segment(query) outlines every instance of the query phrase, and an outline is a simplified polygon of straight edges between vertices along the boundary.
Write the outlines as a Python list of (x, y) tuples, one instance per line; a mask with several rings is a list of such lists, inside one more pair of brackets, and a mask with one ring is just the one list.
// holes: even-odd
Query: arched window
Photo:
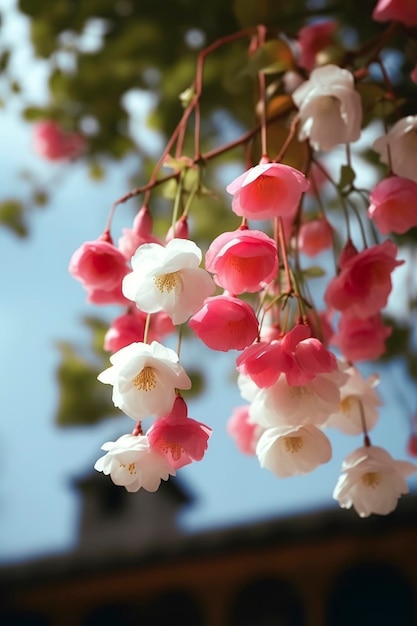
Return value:
[(230, 626), (305, 626), (305, 614), (303, 605), (295, 589), (288, 582), (272, 577), (253, 580), (240, 589), (233, 601), (229, 620)]
[(157, 596), (148, 604), (147, 617), (143, 624), (145, 626), (178, 625), (185, 626), (205, 626), (206, 620), (203, 608), (200, 604), (195, 596), (188, 592), (183, 590), (171, 590), (163, 593)]
[(121, 603), (104, 605), (92, 609), (85, 615), (82, 621), (82, 626), (137, 626), (141, 624), (139, 617), (140, 610)]
[(390, 564), (376, 563), (363, 563), (350, 568), (336, 579), (329, 595), (327, 606), (327, 626), (353, 626), (369, 626), (373, 624), (380, 626), (415, 626), (417, 622), (413, 590), (409, 582), (400, 570)]

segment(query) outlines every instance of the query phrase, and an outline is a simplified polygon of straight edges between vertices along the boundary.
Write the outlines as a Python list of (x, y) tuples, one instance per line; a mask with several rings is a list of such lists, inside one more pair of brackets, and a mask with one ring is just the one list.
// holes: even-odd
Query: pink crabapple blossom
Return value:
[(215, 291), (215, 284), (207, 271), (199, 267), (202, 259), (202, 252), (195, 243), (189, 240), (174, 238), (165, 246), (153, 243), (141, 245), (132, 258), (132, 272), (123, 278), (122, 289), (125, 296), (136, 303), (137, 307), (147, 313), (154, 313), (162, 311), (169, 315), (175, 325), (183, 323), (202, 306), (204, 299)]
[(161, 480), (168, 480), (169, 476), (175, 476), (175, 470), (168, 462), (166, 458), (151, 448), (147, 437), (125, 434), (115, 442), (106, 442), (102, 447), (106, 454), (98, 459), (94, 466), (96, 470), (110, 476), (113, 482), (117, 485), (125, 487), (128, 492), (136, 492), (142, 488), (150, 492), (155, 492), (159, 487)]
[(353, 142), (360, 138), (362, 117), (362, 107), (360, 95), (355, 89), (353, 75), (347, 70), (331, 64), (316, 68), (312, 71), (308, 80), (299, 86), (292, 94), (293, 101), (299, 110), (300, 121), (299, 140), (302, 141), (308, 139), (314, 150), (329, 150), (338, 144)]
[(298, 324), (280, 339), (269, 342), (258, 342), (244, 350), (237, 360), (237, 367), (238, 371), (251, 377), (254, 382), (260, 387), (269, 387), (276, 382), (281, 373), (285, 373), (288, 384), (294, 386), (302, 386), (315, 377), (318, 373), (329, 373), (337, 369), (337, 364), (335, 356), (325, 348), (323, 344), (318, 339), (311, 337), (311, 331), (309, 326), (302, 324)]
[(370, 194), (370, 205), (368, 209), (368, 217), (373, 220), (377, 228), (381, 234), (387, 234), (391, 233), (402, 234), (406, 232), (411, 228), (417, 226), (417, 207), (416, 203), (417, 191), (417, 182), (411, 180), (406, 178), (391, 176), (379, 182), (372, 190)]
[(255, 455), (256, 445), (259, 438), (263, 430), (259, 425), (251, 421), (250, 422), (249, 405), (242, 405), (244, 406), (235, 407), (227, 423), (227, 432), (234, 440), (238, 449), (244, 454), (249, 455)]
[(177, 396), (174, 403), (172, 410), (168, 415), (162, 416), (155, 421), (147, 432), (147, 436), (151, 449), (165, 456), (169, 463), (173, 468), (178, 469), (194, 461), (200, 461), (203, 457), (207, 449), (208, 440), (212, 432), (211, 428), (187, 416), (188, 412), (186, 403), (181, 396)]
[(333, 36), (338, 25), (333, 21), (323, 21), (315, 23), (302, 27), (298, 33), (298, 42), (300, 50), (298, 65), (308, 71), (312, 71), (317, 64), (318, 53), (333, 44)]
[(50, 161), (57, 161), (73, 159), (83, 153), (86, 147), (86, 140), (79, 132), (67, 132), (63, 130), (57, 122), (50, 120), (45, 120), (34, 125), (33, 130), (33, 150), (40, 156)]
[(373, 11), (372, 15), (373, 19), (380, 22), (393, 21), (397, 21), (409, 26), (417, 25), (417, 3), (413, 0), (379, 0)]
[(298, 237), (298, 247), (301, 252), (308, 256), (313, 257), (332, 247), (334, 234), (333, 228), (329, 222), (324, 218), (321, 218), (303, 222), (299, 230)]
[(225, 232), (218, 236), (211, 244), (205, 256), (205, 268), (214, 275), (215, 282), (224, 289), (236, 295), (247, 292), (258, 292), (276, 277), (278, 268), (278, 260), (276, 243), (264, 233), (258, 230), (240, 229), (233, 232)]
[(355, 254), (346, 260), (339, 261), (340, 273), (328, 283), (325, 294), (325, 300), (329, 308), (340, 311), (352, 317), (367, 318), (377, 313), (386, 305), (392, 288), (391, 273), (397, 267), (405, 262), (395, 260), (397, 252), (397, 247), (392, 241), (386, 240), (381, 244), (375, 245)]
[(186, 217), (182, 217), (178, 220), (177, 220), (174, 226), (170, 226), (166, 236), (165, 241), (167, 243), (175, 238), (182, 239), (189, 239), (189, 231), (188, 222)]
[(103, 289), (91, 288), (87, 289), (87, 302), (97, 305), (122, 305), (127, 306), (131, 304), (129, 300), (123, 295), (122, 290), (122, 286), (121, 281), (111, 289)]
[(305, 425), (282, 425), (266, 429), (259, 439), (256, 448), (256, 454), (262, 467), (267, 469), (281, 478), (308, 473), (312, 471), (318, 466), (330, 461), (332, 454), (330, 441), (324, 433), (314, 425), (307, 424)]
[(415, 161), (417, 153), (417, 115), (410, 115), (398, 120), (390, 129), (388, 133), (376, 139), (371, 148), (380, 155), (380, 161), (386, 164), (391, 164), (392, 172), (397, 175), (417, 182), (417, 169), (415, 166)]
[(407, 461), (397, 461), (383, 448), (370, 445), (359, 448), (345, 458), (342, 465), (342, 473), (334, 490), (333, 496), (339, 503), (342, 508), (355, 508), (360, 517), (367, 517), (372, 513), (386, 515), (394, 510), (401, 495), (408, 493), (409, 489), (405, 479), (417, 471), (417, 466)]
[(152, 235), (153, 221), (151, 216), (146, 206), (142, 206), (134, 219), (133, 224), (131, 229), (122, 229), (122, 235), (118, 241), (118, 248), (129, 262), (139, 246), (145, 243), (156, 243), (161, 244), (162, 242), (157, 238)]
[(246, 171), (230, 183), (225, 189), (233, 195), (232, 210), (239, 216), (255, 220), (263, 220), (290, 215), (297, 209), (302, 195), (309, 187), (308, 181), (302, 172), (290, 166), (278, 163), (261, 163)]
[(176, 397), (175, 389), (191, 389), (191, 381), (182, 367), (178, 362), (178, 355), (172, 350), (155, 341), (149, 344), (138, 342), (132, 343), (113, 354), (110, 358), (111, 366), (99, 374), (98, 380), (103, 383), (113, 385), (112, 399), (115, 406), (119, 408), (130, 417), (135, 420), (141, 420), (149, 416), (159, 417), (168, 414), (171, 410)]
[(189, 319), (189, 325), (200, 340), (210, 348), (217, 351), (241, 350), (251, 344), (258, 335), (258, 323), (254, 311), (248, 303), (237, 298), (227, 295), (221, 295), (208, 298), (204, 301), (203, 307)]
[(96, 240), (83, 243), (73, 254), (69, 263), (69, 273), (76, 279), (80, 281), (87, 290), (96, 290), (109, 291), (121, 284), (123, 278), (129, 271), (125, 258), (109, 239), (105, 235)]
[[(128, 312), (114, 319), (105, 335), (104, 342), (104, 350), (114, 353), (131, 343), (143, 341), (147, 316), (148, 315), (137, 309), (128, 311)], [(167, 335), (175, 331), (175, 329), (169, 317), (162, 313), (155, 313), (151, 317), (148, 334), (148, 341), (160, 341)]]
[(337, 333), (333, 335), (331, 341), (332, 345), (336, 346), (347, 360), (352, 362), (377, 359), (386, 352), (386, 339), (391, 335), (392, 329), (390, 326), (385, 326), (379, 313), (366, 318), (355, 318), (348, 315), (342, 315), (339, 321)]

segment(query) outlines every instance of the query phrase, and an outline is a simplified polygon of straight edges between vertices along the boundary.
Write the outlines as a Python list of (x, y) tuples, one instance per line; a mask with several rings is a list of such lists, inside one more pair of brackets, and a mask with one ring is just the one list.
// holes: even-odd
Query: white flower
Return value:
[(167, 414), (171, 411), (175, 398), (175, 389), (190, 389), (191, 381), (178, 361), (177, 353), (155, 341), (150, 344), (140, 343), (133, 343), (119, 350), (110, 357), (111, 366), (98, 375), (98, 380), (104, 383), (113, 385), (113, 403), (130, 417), (135, 420), (140, 420), (150, 415), (159, 416)]
[(96, 461), (94, 468), (98, 471), (111, 476), (112, 481), (117, 485), (124, 486), (128, 492), (136, 492), (141, 488), (154, 493), (159, 487), (161, 480), (168, 480), (169, 475), (175, 475), (176, 471), (169, 464), (165, 456), (153, 451), (146, 436), (136, 436), (127, 434), (122, 436), (115, 442), (106, 442), (102, 447), (107, 453)]
[(405, 478), (417, 471), (417, 466), (410, 462), (394, 460), (388, 452), (382, 448), (374, 446), (365, 446), (356, 450), (345, 459), (342, 466), (342, 473), (333, 493), (334, 499), (338, 500), (342, 508), (349, 508), (353, 506), (361, 517), (366, 517), (373, 513), (385, 515), (393, 511), (396, 507), (399, 497), (409, 491)]
[(369, 431), (374, 428), (378, 419), (378, 407), (382, 404), (375, 390), (376, 385), (379, 383), (379, 377), (375, 375), (371, 376), (367, 379), (364, 379), (360, 372), (354, 367), (350, 367), (345, 371), (349, 376), (349, 380), (340, 388), (341, 400), (338, 411), (330, 415), (325, 425), (337, 428), (346, 434), (351, 435), (357, 435), (363, 433), (362, 412), (365, 422), (366, 430)]
[(384, 163), (389, 164), (391, 159), (392, 170), (395, 174), (412, 180), (417, 182), (417, 169), (415, 164), (417, 156), (417, 115), (411, 116), (411, 115), (400, 119), (393, 125), (387, 134), (375, 140), (373, 144), (372, 149), (380, 155), (380, 160)]
[(317, 426), (324, 424), (330, 415), (338, 410), (340, 402), (340, 387), (346, 380), (345, 374), (339, 371), (328, 374), (318, 374), (304, 386), (289, 386), (285, 375), (281, 374), (276, 383), (270, 387), (259, 390), (253, 398), (250, 410), (251, 420), (264, 427), (271, 427), (283, 425), (313, 424)]
[(292, 95), (294, 102), (299, 109), (300, 125), (299, 140), (308, 139), (312, 147), (316, 150), (329, 150), (338, 144), (356, 141), (360, 137), (362, 116), (362, 108), (360, 95), (355, 91), (353, 75), (347, 70), (331, 64), (314, 69), (310, 75), (310, 79), (298, 87)]
[(202, 257), (201, 251), (195, 243), (189, 240), (174, 238), (165, 247), (156, 243), (143, 244), (137, 250), (131, 260), (133, 271), (123, 278), (122, 290), (125, 297), (135, 302), (138, 308), (147, 313), (165, 312), (172, 320), (173, 324), (182, 324), (201, 308), (205, 299), (214, 293), (215, 285), (209, 273), (205, 270), (199, 267)]
[(255, 382), (248, 376), (239, 372), (237, 382), (241, 397), (247, 401), (252, 402), (255, 398), (257, 394), (261, 391), (261, 388), (257, 386)]
[(256, 447), (256, 451), (261, 467), (268, 469), (275, 474), (281, 477), (286, 477), (310, 472), (318, 466), (329, 461), (332, 454), (330, 441), (319, 428), (311, 425), (299, 426), (280, 426), (267, 429), (261, 436)]

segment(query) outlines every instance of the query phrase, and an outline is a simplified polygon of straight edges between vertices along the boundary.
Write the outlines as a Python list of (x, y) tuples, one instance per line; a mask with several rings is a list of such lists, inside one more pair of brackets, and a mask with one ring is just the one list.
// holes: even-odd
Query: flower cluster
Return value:
[[(334, 495), (342, 507), (354, 507), (361, 516), (390, 513), (407, 489), (405, 478), (417, 470), (411, 462), (394, 460), (389, 453), (371, 443), (369, 433), (377, 423), (381, 401), (376, 391), (378, 376), (363, 377), (358, 362), (383, 356), (391, 329), (384, 321), (383, 313), (392, 290), (393, 274), (402, 263), (401, 250), (390, 236), (405, 233), (417, 224), (414, 202), (416, 190), (417, 114), (403, 117), (373, 142), (372, 148), (389, 170), (368, 192), (355, 186), (354, 160), (350, 146), (360, 138), (365, 123), (359, 85), (367, 76), (348, 63), (338, 65), (324, 53), (336, 45), (338, 26), (334, 21), (304, 26), (291, 49), (291, 63), (279, 84), (292, 95), (278, 93), (278, 97), (289, 99), (288, 135), (278, 155), (268, 155), (267, 129), (276, 83), (265, 89), (265, 75), (260, 76), (261, 106), (257, 107), (261, 130), (261, 154), (226, 187), (237, 222), (235, 230), (221, 231), (207, 247), (206, 255), (190, 237), (193, 222), (188, 220), (194, 197), (205, 192), (201, 184), (201, 155), (171, 159), (166, 148), (165, 162), (178, 164), (171, 177), (177, 184), (171, 224), (164, 237), (155, 233), (149, 203), (164, 157), (159, 160), (148, 185), (129, 195), (146, 193), (143, 205), (130, 228), (125, 229), (116, 247), (107, 228), (99, 239), (82, 244), (70, 260), (70, 273), (82, 283), (92, 304), (121, 304), (125, 310), (113, 321), (105, 337), (105, 349), (111, 352), (110, 367), (97, 376), (100, 382), (111, 385), (113, 404), (136, 422), (132, 432), (102, 446), (106, 453), (94, 466), (131, 492), (142, 488), (152, 491), (184, 465), (203, 459), (212, 428), (189, 417), (187, 405), (181, 393), (191, 388), (191, 380), (180, 363), (181, 327), (186, 325), (209, 349), (226, 352), (237, 351), (236, 368), (240, 393), (245, 403), (235, 409), (226, 428), (242, 452), (257, 456), (260, 466), (283, 478), (307, 473), (332, 459), (332, 448), (328, 434), (334, 427), (349, 436), (363, 436), (363, 445), (346, 457)], [(415, 12), (409, 3), (380, 0), (372, 18), (417, 24)], [(340, 182), (335, 181), (326, 168), (335, 149), (346, 154)], [(306, 162), (298, 167), (284, 162), (289, 143), (305, 148)], [(313, 301), (308, 278), (326, 274), (327, 280), (319, 306)], [(342, 210), (336, 216), (327, 211), (325, 184), (332, 183)], [(180, 123), (185, 127), (201, 93), (195, 94)], [(179, 327), (177, 352), (162, 344)], [(180, 183), (189, 170), (197, 181), (192, 190)], [(324, 267), (305, 266), (306, 256), (323, 259)], [(336, 270), (329, 276), (327, 253), (332, 249)], [(242, 140), (231, 143), (230, 148), (249, 142), (247, 133)], [(144, 434), (143, 420), (153, 420)], [(265, 43), (258, 31), (258, 47)]]

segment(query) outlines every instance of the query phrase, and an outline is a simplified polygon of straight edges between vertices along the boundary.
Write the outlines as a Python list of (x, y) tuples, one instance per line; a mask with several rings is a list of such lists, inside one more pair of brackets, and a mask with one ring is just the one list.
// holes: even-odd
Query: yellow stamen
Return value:
[(363, 475), (361, 479), (363, 484), (367, 487), (375, 488), (377, 486), (381, 483), (381, 477), (380, 473), (376, 472), (368, 472)]
[(298, 436), (286, 436), (288, 437), (284, 437), (284, 443), (286, 451), (292, 454), (297, 453), (303, 448), (304, 442), (302, 437)]
[(135, 377), (132, 381), (134, 385), (138, 390), (147, 392), (151, 391), (155, 388), (157, 383), (157, 379), (154, 368), (147, 366), (140, 371)]
[(169, 293), (181, 283), (181, 278), (179, 272), (172, 272), (174, 273), (169, 273), (156, 276), (154, 278), (155, 285), (161, 293), (165, 291)]
[[(130, 475), (136, 474), (136, 467), (135, 463), (131, 463), (127, 466), (127, 470)], [(126, 465), (121, 463), (120, 466), (121, 468), (126, 469)]]

